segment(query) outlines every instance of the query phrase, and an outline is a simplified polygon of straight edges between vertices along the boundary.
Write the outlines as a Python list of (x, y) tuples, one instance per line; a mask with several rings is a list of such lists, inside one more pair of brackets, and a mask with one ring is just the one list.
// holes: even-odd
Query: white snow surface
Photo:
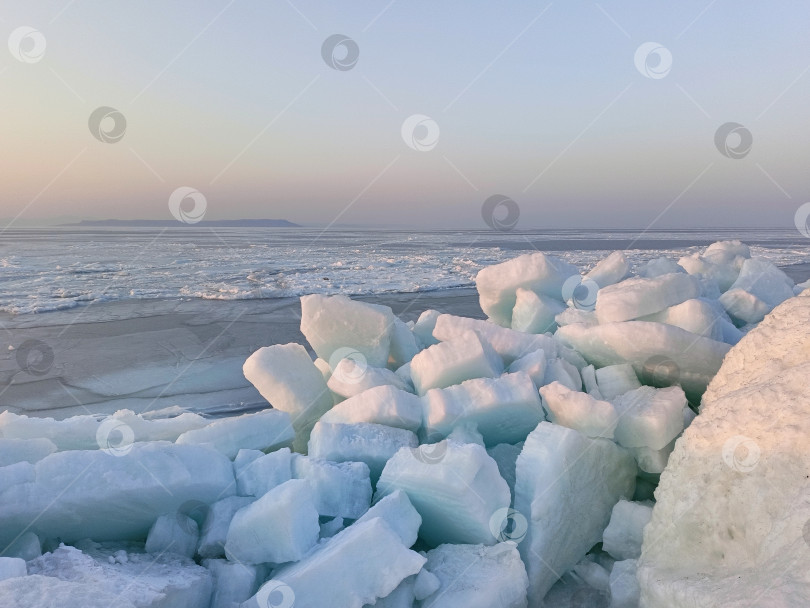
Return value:
[(810, 605), (810, 533), (810, 485), (807, 478), (810, 462), (807, 438), (810, 434), (810, 398), (806, 387), (810, 370), (810, 297), (798, 296), (779, 306), (755, 329), (748, 333), (729, 353), (721, 369), (705, 393), (700, 414), (677, 441), (668, 466), (661, 476), (651, 521), (646, 528), (638, 574), (641, 590), (641, 605), (650, 608), (734, 607), (751, 606), (774, 607)]

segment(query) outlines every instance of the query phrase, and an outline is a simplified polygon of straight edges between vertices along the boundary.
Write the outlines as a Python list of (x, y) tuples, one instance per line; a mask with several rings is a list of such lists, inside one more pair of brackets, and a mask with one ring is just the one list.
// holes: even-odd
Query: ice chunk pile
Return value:
[[(534, 252), (482, 270), (475, 280), (486, 321), (429, 310), (407, 324), (389, 308), (335, 296), (310, 295), (301, 299), (301, 330), (310, 345), (280, 344), (258, 349), (244, 362), (243, 373), (272, 407), (253, 413), (213, 420), (177, 410), (146, 416), (123, 410), (109, 417), (79, 416), (59, 421), (0, 412), (0, 604), (24, 608), (116, 605), (126, 608), (367, 608), (523, 608), (555, 605), (633, 607), (643, 598), (650, 606), (721, 605), (718, 594), (743, 578), (770, 584), (785, 572), (798, 589), (789, 597), (805, 604), (806, 572), (795, 566), (801, 527), (810, 517), (805, 505), (802, 400), (806, 383), (807, 345), (797, 340), (769, 345), (774, 332), (750, 329), (795, 290), (790, 279), (739, 242), (723, 242), (676, 261), (659, 257), (634, 270), (623, 252), (614, 252), (586, 272), (550, 255)], [(810, 308), (785, 304), (781, 322), (807, 326)], [(712, 423), (693, 413), (732, 345), (741, 342), (716, 378), (703, 403)], [(781, 391), (797, 403), (795, 413), (773, 412)], [(737, 402), (750, 405), (740, 420), (730, 413)], [(770, 508), (759, 499), (762, 487), (774, 495)], [(751, 360), (768, 373), (750, 374)], [(672, 453), (676, 471), (664, 470)], [(737, 595), (751, 598), (745, 582)], [(785, 443), (772, 438), (786, 428)], [(775, 376), (782, 384), (762, 389)]]

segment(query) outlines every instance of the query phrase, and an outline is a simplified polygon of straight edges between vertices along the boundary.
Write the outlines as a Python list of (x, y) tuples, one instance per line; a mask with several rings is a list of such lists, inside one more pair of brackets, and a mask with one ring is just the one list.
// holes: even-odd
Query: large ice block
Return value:
[(727, 344), (695, 335), (680, 328), (665, 324), (640, 321), (631, 321), (587, 327), (580, 325), (568, 325), (557, 330), (556, 337), (576, 349), (591, 363), (598, 367), (627, 363), (631, 363), (638, 376), (654, 361), (664, 361), (673, 371), (674, 380), (681, 385), (691, 399), (698, 400), (722, 363), (723, 358), (731, 346)]
[(618, 424), (615, 431), (615, 438), (618, 443), (627, 448), (645, 447), (659, 451), (672, 441), (684, 429), (684, 419), (683, 410), (688, 405), (683, 391), (679, 386), (657, 389), (646, 385), (618, 396), (613, 402), (618, 414)]
[(765, 316), (772, 310), (771, 306), (753, 294), (739, 288), (732, 288), (720, 296), (719, 301), (733, 321), (739, 326), (761, 322)]
[(236, 512), (252, 503), (256, 499), (252, 497), (240, 496), (229, 496), (212, 504), (207, 511), (205, 519), (200, 530), (201, 534), (197, 552), (202, 558), (216, 558), (225, 556), (224, 548), (227, 538), (227, 533), (231, 522)]
[(422, 405), (419, 397), (391, 386), (387, 385), (372, 388), (347, 399), (336, 405), (320, 418), (323, 423), (344, 423), (348, 424), (364, 422), (380, 424), (417, 432), (422, 425)]
[(541, 334), (547, 332), (554, 332), (557, 327), (555, 319), (556, 315), (564, 311), (567, 307), (563, 302), (527, 289), (518, 288), (516, 292), (516, 302), (512, 314), (511, 328), (518, 331), (535, 334)]
[(411, 431), (373, 423), (325, 423), (321, 421), (314, 426), (309, 443), (309, 456), (337, 462), (362, 462), (368, 465), (372, 482), (376, 482), (388, 460), (402, 447), (416, 447), (419, 443), (415, 434)]
[(280, 563), (300, 560), (318, 541), (320, 529), (314, 491), (308, 481), (295, 479), (287, 482), (271, 490), (259, 499), (236, 512), (230, 524), (226, 538), (225, 553), (229, 560), (245, 564)]
[(250, 598), (254, 592), (264, 572), (264, 567), (235, 563), (220, 559), (207, 559), (201, 564), (211, 572), (214, 585), (214, 590), (209, 608), (238, 608), (240, 604)]
[(652, 513), (652, 506), (641, 503), (621, 500), (614, 506), (609, 523), (603, 534), (603, 550), (607, 552), (616, 560), (637, 559), (641, 554), (644, 527), (649, 523)]
[(507, 371), (511, 373), (526, 372), (529, 376), (534, 384), (538, 388), (544, 384), (547, 361), (545, 353), (541, 348), (537, 350), (529, 353), (512, 362)]
[(628, 276), (630, 270), (630, 266), (623, 251), (614, 251), (601, 261), (585, 275), (585, 278), (593, 281), (601, 288), (620, 282)]
[(616, 411), (610, 402), (595, 399), (587, 393), (574, 391), (556, 381), (539, 389), (543, 400), (543, 407), (548, 413), (549, 421), (578, 431), (591, 438), (603, 438), (612, 439), (618, 421)]
[[(306, 444), (308, 433), (315, 421), (333, 405), (333, 400), (322, 373), (315, 365), (304, 347), (298, 344), (275, 345), (261, 348), (252, 354), (243, 364), (243, 372), (247, 380), (251, 382), (261, 394), (275, 409), (288, 413), (296, 432), (301, 436), (297, 438), (295, 448), (299, 449)], [(245, 444), (238, 447), (253, 447)]]
[(704, 337), (723, 342), (723, 331), (722, 320), (729, 321), (727, 316), (706, 300), (697, 298), (688, 300), (659, 312), (645, 317), (641, 320), (670, 324)]
[(529, 575), (529, 602), (538, 604), (561, 574), (573, 567), (593, 545), (601, 540), (603, 531), (609, 521), (612, 508), (622, 498), (631, 498), (634, 489), (636, 473), (636, 463), (627, 451), (607, 439), (589, 439), (577, 431), (543, 421), (529, 436), (517, 461), (515, 499), (515, 509), (528, 521), (527, 535), (518, 545)]
[(4, 546), (27, 529), (44, 538), (60, 538), (67, 543), (88, 537), (98, 540), (143, 540), (158, 515), (177, 512), (180, 507), (191, 500), (209, 504), (234, 493), (235, 485), (231, 462), (220, 453), (204, 446), (171, 444), (166, 442), (134, 443), (126, 453), (114, 455), (99, 450), (56, 452), (35, 464), (21, 463), (0, 469), (0, 546)]
[(157, 553), (170, 552), (192, 558), (196, 552), (199, 536), (199, 531), (197, 523), (187, 515), (180, 513), (159, 516), (149, 531), (145, 545), (146, 553)]
[(595, 375), (599, 391), (604, 399), (611, 400), (624, 393), (642, 387), (634, 370), (632, 365), (626, 363), (624, 364), (610, 365), (595, 370)]
[(290, 421), (290, 415), (286, 412), (272, 409), (250, 414), (245, 414), (236, 417), (220, 419), (200, 429), (188, 431), (179, 436), (176, 442), (179, 445), (204, 445), (212, 448), (233, 459), (241, 448), (269, 451), (290, 445), (294, 437), (293, 427)]
[(296, 454), (293, 458), (292, 469), (294, 479), (304, 479), (310, 482), (315, 492), (316, 508), (320, 516), (356, 519), (368, 510), (372, 496), (369, 466), (361, 462), (350, 462), (338, 463)]
[(497, 465), (481, 445), (473, 444), (461, 444), (445, 440), (426, 449), (421, 446), (415, 449), (403, 448), (388, 461), (377, 485), (378, 496), (385, 496), (398, 490), (404, 491), (422, 518), (420, 537), (432, 546), (448, 542), (492, 545), (498, 540), (491, 529), (491, 519), (499, 510), (508, 508), (510, 501), (509, 488), (500, 475)]
[(359, 523), (379, 517), (385, 520), (388, 525), (400, 538), (403, 544), (407, 547), (413, 546), (417, 540), (419, 528), (422, 522), (422, 518), (411, 503), (406, 493), (400, 490), (396, 490), (380, 499), (362, 516), (355, 523)]
[(348, 398), (356, 395), (374, 387), (389, 385), (403, 391), (412, 391), (411, 387), (399, 376), (394, 372), (386, 368), (376, 368), (357, 362), (351, 358), (344, 358), (338, 362), (327, 384), (328, 388), (337, 395)]
[(388, 362), (391, 344), (391, 339), (395, 318), (389, 307), (356, 301), (342, 295), (328, 296), (314, 294), (301, 297), (302, 318), (301, 323), (301, 331), (318, 356), (328, 362), (333, 369), (337, 361), (352, 352), (357, 352), (365, 359), (365, 363), (373, 367), (385, 367)]
[(597, 296), (595, 312), (600, 324), (611, 323), (630, 320), (659, 312), (667, 308), (681, 303), (689, 299), (696, 298), (700, 295), (700, 287), (698, 281), (692, 276), (681, 273), (674, 273), (652, 278), (632, 278), (600, 289)]
[(251, 458), (241, 464), (239, 456), (247, 451), (241, 450), (234, 462), (234, 472), (237, 483), (237, 493), (241, 496), (247, 496), (260, 497), (270, 490), (291, 479), (291, 467), (292, 455), (288, 447), (266, 454), (259, 453), (256, 459)]
[(404, 546), (397, 535), (381, 517), (356, 523), (324, 542), (299, 562), (285, 566), (273, 572), (273, 577), (261, 587), (255, 596), (242, 604), (241, 608), (266, 608), (272, 600), (276, 606), (326, 608), (361, 608), (391, 594), (405, 578), (419, 572), (427, 559)]
[(514, 542), (504, 542), (493, 546), (462, 544), (444, 544), (428, 552), (425, 568), (439, 579), (441, 586), (421, 603), (422, 608), (526, 608), (528, 580), (526, 570)]
[(429, 389), (447, 387), (473, 378), (486, 377), (496, 377), (503, 372), (503, 361), (486, 341), (473, 331), (467, 331), (457, 336), (427, 348), (415, 356), (411, 362), (410, 372), (417, 394), (424, 395)]
[(506, 366), (524, 355), (542, 348), (548, 358), (557, 357), (557, 344), (552, 337), (542, 334), (529, 334), (499, 326), (491, 322), (445, 314), (441, 314), (436, 321), (433, 335), (442, 342), (454, 339), (471, 330), (479, 334), (501, 356)]
[(562, 288), (566, 278), (579, 273), (576, 267), (555, 257), (538, 252), (519, 256), (509, 261), (483, 268), (476, 276), (476, 285), (482, 310), (497, 324), (508, 328), (511, 324), (512, 312), (516, 302), (516, 292), (518, 288), (524, 288), (562, 301)]
[(424, 407), (425, 432), (428, 437), (447, 437), (455, 427), (464, 424), (475, 424), (488, 447), (503, 443), (516, 443), (523, 440), (544, 418), (542, 408), (536, 387), (526, 372), (516, 372), (493, 378), (477, 378), (443, 389), (429, 390), (422, 399)]

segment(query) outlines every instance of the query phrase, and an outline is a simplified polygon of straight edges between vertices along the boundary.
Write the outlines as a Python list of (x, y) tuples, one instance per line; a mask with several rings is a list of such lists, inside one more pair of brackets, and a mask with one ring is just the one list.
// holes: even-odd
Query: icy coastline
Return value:
[[(654, 607), (716, 605), (729, 592), (744, 597), (773, 584), (757, 605), (785, 606), (784, 598), (808, 598), (806, 572), (787, 568), (788, 576), (752, 574), (775, 553), (783, 565), (807, 552), (808, 541), (792, 529), (809, 517), (800, 438), (806, 435), (806, 399), (773, 422), (763, 411), (801, 400), (808, 357), (806, 323), (810, 302), (783, 272), (738, 241), (725, 241), (678, 260), (658, 257), (633, 268), (622, 252), (614, 252), (586, 272), (545, 253), (526, 254), (479, 271), (475, 283), (487, 321), (429, 310), (407, 324), (386, 306), (318, 294), (303, 297), (300, 329), (313, 353), (295, 342), (258, 348), (243, 364), (244, 376), (274, 409), (215, 420), (177, 408), (145, 416), (122, 410), (106, 417), (85, 415), (59, 420), (0, 413), (0, 600), (11, 608), (94, 606), (238, 608), (427, 608)], [(726, 445), (729, 434), (753, 441), (764, 454), (758, 470)], [(739, 571), (751, 589), (728, 587)], [(682, 511), (688, 496), (711, 498)]]

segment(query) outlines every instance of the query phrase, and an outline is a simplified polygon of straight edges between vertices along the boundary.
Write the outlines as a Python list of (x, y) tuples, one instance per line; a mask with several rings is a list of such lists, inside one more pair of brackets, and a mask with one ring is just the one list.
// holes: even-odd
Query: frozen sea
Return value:
[[(59, 417), (89, 413), (110, 413), (123, 407), (142, 413), (177, 406), (212, 414), (230, 414), (267, 405), (241, 373), (242, 362), (257, 348), (274, 343), (301, 342), (299, 295), (310, 293), (341, 293), (388, 305), (407, 322), (427, 308), (481, 318), (473, 279), (480, 268), (535, 250), (560, 256), (585, 271), (613, 250), (625, 250), (633, 265), (664, 255), (676, 259), (718, 240), (739, 239), (749, 244), (754, 252), (782, 267), (797, 283), (810, 278), (810, 241), (795, 230), (559, 231), (494, 232), (486, 231), (323, 230), (306, 228), (204, 228), (185, 226), (170, 229), (69, 227), (9, 230), (0, 234), (0, 409)], [(28, 365), (21, 352), (39, 359), (38, 365)], [(19, 350), (24, 343), (36, 345), (34, 350)]]
[(164, 229), (62, 228), (7, 230), (0, 235), (0, 311), (15, 314), (38, 313), (62, 310), (92, 303), (133, 300), (172, 299), (241, 300), (295, 297), (309, 293), (379, 294), (420, 292), (471, 286), (479, 269), (531, 250), (553, 253), (585, 269), (615, 249), (625, 249), (634, 264), (662, 255), (677, 258), (719, 240), (737, 238), (751, 245), (755, 255), (763, 255), (801, 281), (810, 276), (810, 241), (794, 230), (581, 231), (570, 230), (513, 232), (471, 231), (323, 230), (300, 228), (197, 228), (185, 227)]

